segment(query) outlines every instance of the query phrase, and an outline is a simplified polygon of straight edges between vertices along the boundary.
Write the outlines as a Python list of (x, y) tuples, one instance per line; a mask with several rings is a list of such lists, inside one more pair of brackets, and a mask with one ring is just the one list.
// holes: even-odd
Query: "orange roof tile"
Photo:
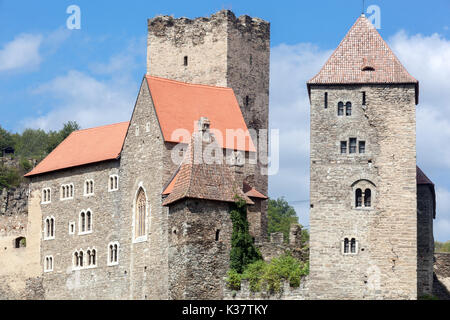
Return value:
[[(308, 83), (308, 87), (313, 84), (367, 84), (371, 83), (375, 84), (394, 83), (410, 83), (416, 85), (416, 103), (418, 103), (418, 81), (410, 75), (369, 20), (363, 14), (357, 20), (345, 37), (322, 68), (319, 73), (312, 78)], [(368, 68), (368, 71), (364, 71), (363, 68)]]
[[(186, 129), (191, 135), (196, 129), (197, 121), (202, 117), (207, 117), (211, 123), (211, 132), (213, 132), (218, 140), (219, 146), (223, 148), (255, 152), (256, 150), (249, 133), (233, 90), (230, 88), (193, 84), (146, 75), (146, 77), (159, 121), (165, 141), (177, 143), (182, 142), (180, 137), (172, 137), (172, 134), (178, 129)], [(226, 135), (227, 129), (242, 130), (240, 135), (245, 145), (241, 146), (233, 139), (226, 139)], [(217, 131), (223, 135), (222, 140)], [(183, 142), (189, 143), (189, 140)]]
[(113, 160), (119, 157), (128, 128), (130, 122), (124, 122), (115, 124), (76, 131), (71, 134), (29, 173), (24, 176), (28, 177), (53, 171), (109, 160)]
[(245, 194), (246, 195), (251, 198), (256, 198), (267, 199), (269, 198), (258, 191), (254, 188), (249, 185), (248, 183), (244, 182), (243, 187), (243, 191)]
[(162, 205), (167, 206), (182, 199), (187, 198), (210, 200), (228, 202), (235, 202), (235, 196), (238, 195), (245, 200), (247, 204), (254, 204), (237, 185), (233, 174), (228, 165), (224, 163), (220, 164), (215, 163), (209, 164), (204, 162), (196, 163), (193, 148), (195, 143), (202, 143), (201, 136), (194, 134), (186, 152), (184, 159), (175, 176), (163, 192), (163, 194), (169, 194)]

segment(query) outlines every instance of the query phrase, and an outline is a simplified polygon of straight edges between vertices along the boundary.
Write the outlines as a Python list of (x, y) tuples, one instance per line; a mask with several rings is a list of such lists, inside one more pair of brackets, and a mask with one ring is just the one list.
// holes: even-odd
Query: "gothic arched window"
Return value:
[(146, 224), (145, 224), (147, 208), (147, 201), (146, 196), (144, 190), (140, 188), (136, 199), (135, 214), (135, 236), (136, 238), (145, 236), (146, 230)]

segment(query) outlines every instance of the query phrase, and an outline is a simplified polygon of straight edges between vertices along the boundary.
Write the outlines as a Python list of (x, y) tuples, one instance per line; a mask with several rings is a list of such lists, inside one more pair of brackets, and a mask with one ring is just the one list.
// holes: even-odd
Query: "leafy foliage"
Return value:
[[(289, 205), (287, 201), (283, 197), (276, 200), (270, 199), (268, 202), (268, 234), (276, 232), (282, 232), (284, 236), (284, 241), (287, 242), (289, 241), (289, 233), (291, 224), (298, 224), (298, 218), (295, 209)], [(302, 243), (309, 243), (309, 233), (307, 229), (302, 229)]]
[(244, 200), (236, 196), (236, 200), (234, 208), (231, 212), (231, 217), (233, 228), (231, 241), (230, 264), (230, 268), (238, 273), (242, 273), (246, 266), (254, 262), (263, 259), (259, 251), (255, 246), (252, 238), (249, 232), (249, 225), (247, 217), (247, 206)]
[(309, 274), (309, 263), (300, 261), (292, 256), (289, 251), (278, 258), (272, 259), (270, 263), (260, 260), (248, 265), (242, 274), (239, 273), (234, 270), (228, 271), (227, 284), (230, 289), (239, 290), (243, 279), (249, 281), (250, 290), (254, 292), (261, 292), (276, 293), (280, 292), (284, 281), (288, 281), (291, 287), (298, 287), (300, 284), (301, 278)]
[(0, 164), (0, 190), (6, 188), (17, 187), (23, 180), (23, 175), (32, 170), (32, 164), (29, 159), (41, 160), (66, 138), (72, 132), (80, 129), (80, 125), (73, 121), (66, 122), (60, 131), (52, 131), (46, 132), (40, 129), (26, 129), (21, 134), (17, 133), (13, 134), (0, 127), (0, 151), (7, 147), (11, 147), (15, 149), (15, 153), (14, 157), (18, 158), (18, 165), (14, 167), (10, 167)]
[(436, 241), (435, 244), (435, 252), (450, 252), (450, 241), (444, 242), (440, 242)]

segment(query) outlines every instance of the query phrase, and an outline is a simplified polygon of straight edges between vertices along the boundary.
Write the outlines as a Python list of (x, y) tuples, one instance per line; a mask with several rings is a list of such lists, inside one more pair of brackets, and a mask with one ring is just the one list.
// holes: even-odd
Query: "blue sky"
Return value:
[[(236, 15), (246, 14), (259, 17), (271, 22), (271, 127), (280, 129), (280, 172), (270, 178), (270, 197), (284, 196), (295, 206), (303, 224), (308, 225), (309, 157), (309, 110), (305, 82), (316, 73), (362, 11), (362, 0), (282, 1), (89, 1), (85, 0), (59, 1), (44, 0), (38, 1), (0, 0), (0, 126), (13, 131), (20, 131), (27, 127), (50, 129), (59, 129), (64, 121), (76, 120), (85, 128), (129, 119), (140, 81), (146, 70), (146, 19), (161, 14), (191, 17), (206, 16), (222, 9), (232, 9)], [(381, 10), (381, 34), (413, 76), (421, 82), (421, 100), (417, 110), (417, 138), (418, 164), (437, 185), (438, 215), (435, 225), (435, 237), (441, 241), (450, 239), (450, 0), (421, 1), (417, 0), (377, 1), (366, 0), (366, 6), (377, 5)], [(66, 29), (67, 7), (74, 4), (81, 8), (81, 30)]]

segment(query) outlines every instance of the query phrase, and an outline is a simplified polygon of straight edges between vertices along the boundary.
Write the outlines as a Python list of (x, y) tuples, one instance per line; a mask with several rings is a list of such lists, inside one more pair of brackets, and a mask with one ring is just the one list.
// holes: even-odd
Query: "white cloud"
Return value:
[[(438, 186), (438, 203), (437, 218), (435, 222), (435, 239), (445, 240), (450, 238), (450, 193), (443, 188), (450, 189), (450, 184), (446, 185), (449, 175), (442, 172), (450, 168), (450, 41), (437, 34), (429, 36), (419, 35), (410, 36), (401, 30), (389, 40), (390, 46), (410, 73), (420, 81), (420, 104), (417, 109), (417, 140), (418, 162), (421, 167)], [(289, 200), (307, 200), (309, 196), (309, 102), (305, 82), (315, 75), (331, 53), (331, 50), (321, 50), (310, 44), (298, 44), (293, 46), (281, 45), (272, 49), (271, 68), (271, 88), (270, 121), (271, 127), (280, 129), (280, 172), (275, 176), (270, 177), (270, 197), (284, 196)], [(308, 224), (308, 205), (294, 203), (303, 224)]]
[(0, 72), (7, 71), (29, 69), (33, 69), (39, 66), (42, 60), (39, 50), (43, 39), (43, 36), (39, 34), (20, 34), (11, 41), (5, 44), (1, 50), (0, 48)]
[[(50, 130), (60, 129), (63, 123), (70, 120), (77, 121), (82, 128), (87, 128), (129, 120), (134, 106), (141, 79), (134, 79), (133, 72), (139, 65), (138, 60), (142, 58), (145, 47), (140, 39), (139, 41), (131, 40), (129, 45), (121, 52), (111, 57), (107, 63), (92, 63), (89, 67), (89, 71), (82, 72), (78, 70), (72, 70), (67, 73), (39, 86), (33, 90), (33, 94), (45, 101), (50, 101), (52, 105), (49, 111), (39, 117), (28, 118), (23, 121), (22, 127), (41, 128), (45, 130)], [(59, 35), (58, 39), (64, 38)]]
[(81, 127), (86, 128), (106, 124), (129, 120), (139, 84), (135, 81), (131, 82), (127, 78), (115, 77), (102, 81), (96, 79), (88, 74), (74, 70), (66, 74), (38, 87), (34, 92), (37, 95), (48, 96), (55, 102), (55, 106), (49, 113), (37, 118), (29, 118), (24, 121), (24, 127), (41, 128), (45, 130), (51, 130), (60, 129), (62, 123), (72, 120), (77, 121)]

